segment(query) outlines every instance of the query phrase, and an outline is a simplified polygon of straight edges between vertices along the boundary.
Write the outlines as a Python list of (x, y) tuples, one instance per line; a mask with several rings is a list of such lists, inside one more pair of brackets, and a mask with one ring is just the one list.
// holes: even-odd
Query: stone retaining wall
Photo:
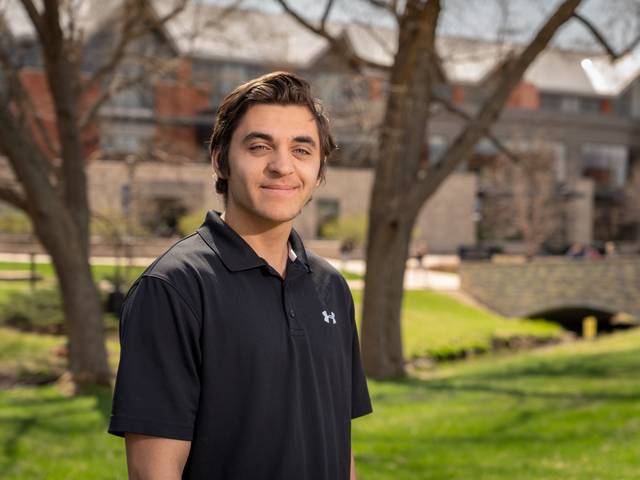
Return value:
[(640, 257), (635, 256), (606, 259), (571, 259), (560, 257), (537, 259), (531, 262), (518, 264), (502, 264), (491, 262), (462, 262), (460, 266), (461, 288), (479, 301), (504, 315), (513, 316), (533, 316), (537, 313), (550, 310), (573, 307), (590, 308), (614, 313), (625, 312), (640, 318)]

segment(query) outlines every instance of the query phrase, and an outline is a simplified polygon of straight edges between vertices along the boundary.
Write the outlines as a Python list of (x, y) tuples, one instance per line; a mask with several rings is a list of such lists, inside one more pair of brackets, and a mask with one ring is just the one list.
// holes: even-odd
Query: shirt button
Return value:
[(295, 317), (295, 313), (293, 309), (290, 309), (289, 313), (290, 317), (294, 318)]

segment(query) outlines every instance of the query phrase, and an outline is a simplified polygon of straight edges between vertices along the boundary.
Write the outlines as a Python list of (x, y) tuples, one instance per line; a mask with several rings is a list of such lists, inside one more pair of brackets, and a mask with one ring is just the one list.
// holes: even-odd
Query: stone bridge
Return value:
[(607, 319), (618, 313), (626, 313), (640, 320), (640, 256), (622, 256), (606, 259), (574, 259), (562, 257), (537, 258), (533, 262), (515, 263), (468, 261), (461, 262), (460, 269), (461, 288), (483, 304), (506, 316), (560, 320), (563, 315), (581, 318), (590, 314)]

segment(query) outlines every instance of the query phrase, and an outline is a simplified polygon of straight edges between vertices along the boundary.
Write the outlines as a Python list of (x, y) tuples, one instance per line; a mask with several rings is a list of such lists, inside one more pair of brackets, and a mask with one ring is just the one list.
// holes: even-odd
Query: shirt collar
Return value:
[(288, 242), (289, 254), (289, 259), (294, 263), (297, 258), (297, 256), (295, 252), (291, 246), (290, 242)]
[[(211, 210), (207, 212), (204, 222), (197, 232), (214, 252), (218, 255), (226, 267), (232, 271), (240, 271), (268, 265), (266, 261), (260, 257), (256, 253), (243, 238), (220, 218), (220, 212)], [(292, 262), (299, 261), (306, 267), (307, 271), (312, 272), (302, 240), (296, 231), (292, 229), (288, 240), (289, 244), (289, 258)]]

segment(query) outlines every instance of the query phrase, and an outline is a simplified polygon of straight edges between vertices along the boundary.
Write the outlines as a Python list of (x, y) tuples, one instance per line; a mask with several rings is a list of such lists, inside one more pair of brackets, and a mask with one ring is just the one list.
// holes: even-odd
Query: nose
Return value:
[(267, 167), (270, 173), (276, 174), (279, 176), (285, 176), (291, 174), (294, 170), (292, 154), (285, 149), (276, 149), (272, 155), (268, 163)]

